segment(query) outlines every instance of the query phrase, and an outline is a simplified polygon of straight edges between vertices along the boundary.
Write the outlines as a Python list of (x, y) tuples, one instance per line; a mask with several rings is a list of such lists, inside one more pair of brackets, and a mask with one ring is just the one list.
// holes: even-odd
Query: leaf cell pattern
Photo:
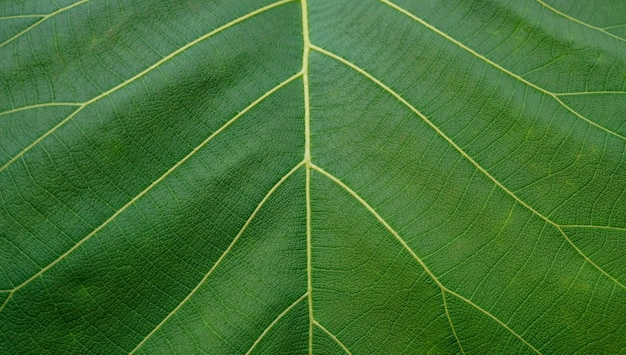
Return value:
[(145, 1), (80, 1), (71, 3), (0, 5), (0, 56), (3, 60), (0, 111), (0, 348), (4, 352), (211, 353), (621, 353), (626, 349), (626, 121), (626, 53), (623, 4), (609, 1), (595, 18), (582, 2), (533, 0), (501, 2), (378, 0), (225, 1), (152, 4)]

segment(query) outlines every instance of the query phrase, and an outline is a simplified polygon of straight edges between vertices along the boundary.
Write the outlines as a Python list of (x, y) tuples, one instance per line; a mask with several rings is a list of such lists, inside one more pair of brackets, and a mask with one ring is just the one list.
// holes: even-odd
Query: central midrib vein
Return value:
[(312, 160), (311, 162), (310, 139), (310, 110), (308, 66), (309, 54), (311, 45), (309, 35), (307, 4), (307, 0), (301, 0), (302, 12), (303, 52), (302, 66), (304, 99), (304, 124), (305, 138), (304, 159), (306, 175), (305, 189), (306, 199), (306, 243), (307, 265), (307, 295), (309, 315), (309, 328), (308, 351), (310, 355), (313, 355), (313, 329), (314, 321), (312, 291), (312, 277), (311, 254), (312, 250), (311, 241), (311, 208), (310, 187)]

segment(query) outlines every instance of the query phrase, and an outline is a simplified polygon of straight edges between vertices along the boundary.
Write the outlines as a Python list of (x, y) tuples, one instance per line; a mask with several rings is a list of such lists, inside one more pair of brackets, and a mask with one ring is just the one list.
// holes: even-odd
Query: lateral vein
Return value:
[(257, 206), (240, 230), (223, 253), (210, 269), (198, 283), (176, 307), (154, 328), (136, 346), (129, 354), (133, 354), (155, 333), (188, 301), (206, 281), (214, 271), (221, 263), (230, 252), (252, 221), (258, 212), (275, 191), (296, 171), (304, 165), (304, 162), (300, 162), (276, 183), (268, 192)]
[(542, 214), (524, 201), (500, 182), (478, 163), (431, 121), (405, 99), (385, 84), (364, 70), (353, 63), (337, 55), (322, 48), (312, 45), (312, 49), (330, 57), (346, 65), (367, 78), (385, 90), (418, 116), (426, 123), (440, 136), (453, 147), (478, 170), (488, 178), (496, 185), (520, 204), (537, 216), (554, 227), (574, 249), (576, 252), (595, 268), (622, 288), (626, 289), (626, 286), (594, 262), (576, 246), (563, 230), (560, 225), (554, 222)]
[[(253, 17), (272, 9), (295, 0), (281, 0), (253, 11), (226, 24), (221, 26), (210, 32), (192, 41), (161, 59), (149, 67), (120, 84), (98, 95), (91, 99), (80, 104), (77, 109), (71, 114), (17, 154), (0, 168), (0, 173), (31, 149), (62, 126), (69, 121), (85, 108), (101, 99), (126, 86), (147, 74), (191, 47), (233, 26)], [(84, 0), (80, 3), (85, 2), (90, 0)]]
[(604, 28), (598, 27), (585, 22), (560, 11), (541, 0), (535, 0), (544, 7), (557, 14), (571, 21), (581, 25), (600, 32), (613, 38), (622, 41), (626, 41), (625, 39), (605, 30)]
[(0, 44), (0, 48), (22, 36), (23, 35), (47, 20), (59, 14), (82, 4), (91, 1), (89, 0), (81, 0), (65, 7), (59, 9), (53, 12), (46, 15), (34, 15), (10, 16), (5, 18), (41, 17), (40, 19), (22, 31), (10, 38)]
[(570, 92), (556, 93), (553, 95), (560, 96), (565, 96), (584, 95), (590, 95), (611, 94), (626, 94), (626, 91), (588, 91), (586, 92)]
[(308, 296), (308, 292), (300, 297), (277, 316), (255, 341), (252, 345), (250, 349), (246, 353), (246, 355), (249, 355), (260, 342), (275, 325), (292, 309), (300, 302)]
[[(342, 181), (333, 175), (316, 165), (312, 165), (312, 168), (322, 174), (345, 190), (377, 219), (414, 259), (443, 292), (447, 292), (461, 300), (491, 318), (538, 354), (542, 354), (536, 348), (511, 328), (492, 314), (470, 300), (451, 290), (444, 285), (428, 267), (423, 261), (410, 247), (398, 233), (386, 221), (382, 216), (359, 195)], [(447, 313), (447, 304), (445, 307)], [(454, 331), (455, 337), (456, 332)]]
[(330, 338), (334, 340), (336, 344), (340, 346), (345, 353), (349, 355), (353, 355), (352, 354), (348, 348), (331, 332), (317, 321), (318, 320), (314, 320), (314, 325), (316, 326), (326, 333)]
[(445, 295), (446, 291), (442, 287), (441, 291), (445, 313), (451, 328), (451, 330), (456, 341), (462, 354), (465, 354), (465, 352), (458, 336), (449, 311), (446, 298)]
[(626, 227), (618, 227), (608, 226), (588, 225), (568, 225), (564, 224), (559, 226), (562, 228), (566, 228), (593, 229), (601, 229), (619, 231), (626, 231)]
[(7, 115), (17, 112), (33, 109), (38, 108), (46, 107), (67, 106), (79, 106), (83, 105), (81, 103), (61, 102), (52, 102), (50, 103), (45, 103), (26, 106), (16, 108), (2, 112), (0, 112), (0, 116)]
[(91, 232), (55, 260), (43, 268), (38, 272), (11, 290), (11, 294), (15, 292), (43, 274), (77, 249), (89, 239), (100, 231), (124, 211), (161, 182), (175, 170), (188, 160), (213, 139), (262, 101), (303, 74), (297, 73), (273, 88), (261, 96), (256, 100), (214, 132), (185, 156), (147, 187), (129, 201), (106, 220)]
[(579, 118), (591, 125), (605, 132), (626, 141), (626, 137), (603, 126), (589, 119), (575, 110), (565, 103), (555, 94), (529, 81), (496, 63), (462, 43), (454, 38), (403, 8), (395, 4), (388, 0), (379, 0), (383, 3), (414, 20), (434, 32), (443, 37), (454, 44), (463, 49), (490, 65), (508, 75), (529, 86), (551, 97), (563, 107)]

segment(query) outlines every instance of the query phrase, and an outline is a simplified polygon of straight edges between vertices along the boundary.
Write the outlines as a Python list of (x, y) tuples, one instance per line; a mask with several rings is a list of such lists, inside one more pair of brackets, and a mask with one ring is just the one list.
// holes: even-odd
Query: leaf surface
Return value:
[(0, 273), (0, 353), (151, 353), (384, 354), (409, 353), (525, 354), (626, 353), (626, 16), (624, 1), (593, 2), (548, 0), (500, 1), (320, 0), (169, 2), (83, 0), (0, 4)]

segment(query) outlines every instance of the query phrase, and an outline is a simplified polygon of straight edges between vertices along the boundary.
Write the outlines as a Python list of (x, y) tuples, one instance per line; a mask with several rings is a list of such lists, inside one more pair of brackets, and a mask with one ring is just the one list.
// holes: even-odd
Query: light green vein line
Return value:
[(63, 12), (87, 2), (91, 0), (82, 0), (67, 6), (59, 9), (47, 15), (45, 15), (39, 20), (33, 24), (17, 34), (5, 41), (0, 44), (0, 48), (20, 37), (40, 24), (53, 17)]
[(314, 324), (323, 331), (332, 339), (343, 349), (346, 354), (352, 355), (352, 354), (346, 346), (332, 333), (326, 328), (320, 324), (317, 320), (314, 320)]
[(0, 17), (0, 20), (14, 19), (27, 18), (39, 18), (47, 16), (48, 15), (42, 14), (29, 14), (27, 15), (16, 15), (6, 16)]
[[(183, 158), (170, 168), (162, 175), (113, 214), (106, 220), (72, 247), (52, 262), (35, 274), (14, 288), (11, 292), (10, 296), (21, 288), (40, 276), (76, 250), (88, 240), (100, 231), (123, 212), (157, 185), (161, 182), (175, 170), (188, 160), (194, 155), (215, 137), (252, 109), (263, 100), (303, 74), (298, 73), (275, 87), (260, 97), (231, 119), (213, 133)], [(295, 167), (294, 170), (304, 164), (304, 162)]]
[(551, 97), (559, 103), (563, 107), (584, 121), (597, 128), (621, 139), (626, 140), (626, 137), (603, 126), (587, 118), (573, 109), (565, 103), (555, 94), (547, 90), (542, 88), (492, 61), (486, 57), (470, 48), (454, 38), (411, 13), (405, 9), (387, 0), (379, 0), (384, 3), (401, 13), (409, 17), (419, 23), (463, 49), (492, 66), (506, 74), (535, 89)]
[(367, 203), (364, 199), (348, 186), (339, 179), (321, 168), (313, 164), (312, 168), (320, 173), (341, 187), (370, 212), (395, 238), (402, 246), (417, 262), (422, 268), (443, 292), (447, 292), (463, 301), (491, 318), (503, 327), (538, 354), (542, 354), (539, 351), (511, 328), (486, 310), (482, 308), (468, 299), (447, 288), (441, 282), (414, 251), (410, 247), (398, 233), (378, 214), (376, 210)]
[(591, 229), (600, 229), (618, 231), (622, 231), (622, 232), (626, 231), (626, 227), (615, 227), (607, 226), (587, 225), (560, 225), (560, 227), (565, 228), (570, 228)]
[(445, 295), (446, 291), (442, 288), (441, 290), (444, 307), (447, 318), (451, 328), (451, 330), (456, 341), (462, 354), (465, 354), (465, 352), (458, 336), (455, 328), (448, 308), (447, 301)]
[(525, 340), (505, 323), (500, 320), (487, 311), (483, 309), (470, 300), (455, 292), (446, 288), (446, 292), (447, 292), (461, 300), (477, 309), (489, 317), (496, 322), (501, 326), (506, 329), (532, 349), (535, 353), (541, 354), (541, 352)]
[(599, 31), (609, 36), (621, 41), (626, 41), (625, 39), (607, 31), (603, 28), (592, 25), (580, 20), (560, 11), (557, 9), (547, 4), (541, 0), (535, 0), (544, 7), (557, 14), (567, 19), (576, 23), (594, 30)]
[(13, 291), (12, 293), (11, 291), (5, 300), (1, 306), (0, 304), (0, 312), (2, 312), (2, 311), (9, 302), (13, 295)]
[(131, 78), (101, 94), (81, 104), (76, 111), (75, 111), (20, 152), (1, 167), (0, 172), (4, 170), (27, 152), (70, 120), (86, 107), (95, 102), (126, 86), (145, 75), (186, 50), (202, 41), (231, 27), (244, 21), (274, 8), (295, 0), (282, 0), (255, 10), (224, 25), (219, 27), (178, 49)]
[(560, 96), (581, 95), (590, 95), (611, 94), (626, 94), (626, 91), (591, 91), (587, 92), (572, 92), (556, 93), (553, 95)]
[(81, 111), (87, 105), (81, 104), (78, 108), (52, 128), (38, 138), (8, 161), (0, 167), (0, 173), (6, 169), (30, 150), (46, 138), (53, 133), (59, 128), (69, 121)]
[(307, 269), (307, 286), (308, 302), (309, 324), (309, 334), (308, 338), (309, 342), (309, 355), (313, 355), (313, 324), (314, 320), (313, 307), (313, 300), (312, 293), (313, 289), (312, 284), (312, 241), (311, 218), (311, 200), (310, 193), (311, 171), (311, 161), (305, 161), (305, 165), (306, 176), (305, 180), (306, 216), (306, 235)]
[(480, 165), (468, 154), (423, 114), (401, 96), (385, 84), (364, 70), (353, 63), (333, 53), (316, 46), (312, 45), (312, 49), (328, 56), (346, 65), (370, 80), (379, 86), (390, 94), (412, 111), (433, 129), (439, 135), (453, 147), (466, 159), (487, 177), (497, 186), (509, 195), (516, 201), (534, 214), (553, 226), (580, 255), (589, 263), (599, 271), (618, 285), (626, 290), (626, 287), (620, 282), (595, 263), (580, 250), (570, 239), (563, 230), (560, 225), (554, 222), (529, 205), (506, 187)]
[[(154, 328), (142, 340), (129, 354), (133, 354), (155, 333), (193, 296), (225, 258), (228, 255), (261, 208), (278, 188), (294, 173), (304, 165), (304, 161), (302, 161), (293, 168), (272, 187), (257, 206), (238, 233), (220, 257), (211, 268), (198, 283), (176, 307)], [(293, 307), (297, 301), (290, 307)]]
[(274, 319), (271, 323), (262, 333), (256, 340), (245, 354), (248, 355), (253, 351), (260, 342), (279, 321), (283, 317), (300, 302), (308, 296), (308, 292), (304, 294), (289, 306)]
[(310, 119), (309, 65), (309, 57), (311, 44), (309, 35), (308, 14), (308, 5), (306, 0), (301, 0), (302, 25), (303, 39), (303, 56), (302, 60), (304, 111), (304, 131), (305, 137), (304, 159), (306, 172), (305, 185), (306, 211), (306, 241), (307, 263), (307, 289), (309, 318), (308, 351), (309, 355), (313, 355), (313, 324), (314, 320), (313, 305), (312, 266), (312, 243), (311, 220), (310, 172), (311, 166)]
[(0, 116), (7, 115), (17, 112), (22, 111), (39, 108), (45, 107), (66, 106), (79, 106), (83, 105), (79, 103), (63, 102), (55, 102), (53, 103), (49, 103), (37, 104), (28, 106), (20, 107), (6, 111), (2, 112), (0, 112)]
[(604, 30), (607, 30), (614, 29), (622, 27), (626, 27), (626, 24), (617, 24), (619, 25), (614, 25), (603, 27)]
[(309, 31), (307, 11), (307, 0), (302, 0), (302, 12), (303, 34), (303, 62), (302, 66), (304, 90), (305, 126), (305, 148), (304, 157), (305, 161), (309, 162), (311, 161), (310, 140), (310, 105), (309, 82), (309, 56), (311, 45), (309, 35)]

